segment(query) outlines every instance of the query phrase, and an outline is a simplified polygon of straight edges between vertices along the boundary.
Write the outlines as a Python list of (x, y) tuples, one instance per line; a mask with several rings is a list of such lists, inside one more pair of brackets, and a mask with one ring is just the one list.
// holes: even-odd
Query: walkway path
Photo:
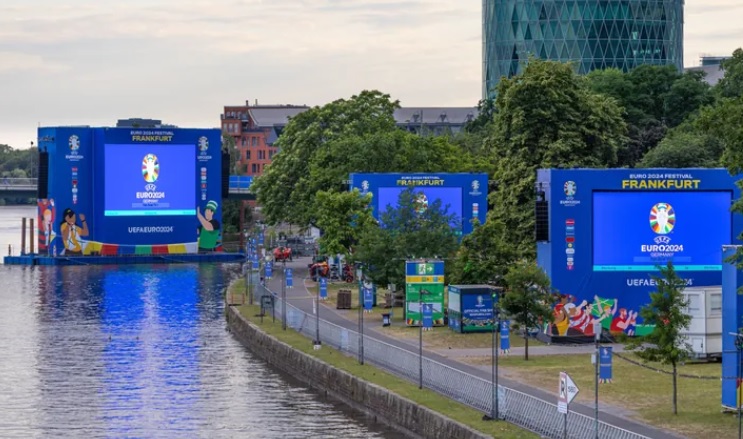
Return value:
[[(474, 366), (458, 360), (464, 356), (490, 356), (490, 349), (476, 349), (424, 349), (425, 355), (429, 358), (451, 367), (479, 377), (487, 381), (491, 380), (490, 366)], [(292, 268), (295, 287), (286, 291), (288, 303), (307, 313), (313, 314), (313, 299), (316, 295), (316, 290), (309, 291), (305, 285), (316, 285), (308, 279), (308, 264), (311, 258), (299, 258), (286, 264), (287, 268)], [(599, 403), (600, 412), (599, 419), (604, 422), (653, 439), (678, 439), (682, 437), (674, 433), (663, 431), (622, 416), (623, 409)], [(376, 319), (371, 321), (365, 321), (364, 329), (365, 335), (417, 354), (418, 344), (409, 340), (392, 338), (379, 331), (379, 323)], [(540, 399), (556, 404), (558, 395), (506, 378), (500, 378), (498, 384)], [(357, 322), (349, 320), (334, 308), (323, 304), (320, 308), (320, 318), (353, 331), (359, 330)], [(584, 346), (567, 347), (549, 346), (530, 346), (530, 355), (555, 354), (588, 353), (592, 348)], [(594, 417), (594, 407), (574, 402), (570, 406), (570, 410), (590, 417)], [(275, 292), (280, 293), (282, 279), (280, 275), (273, 278), (269, 283), (269, 288)], [(512, 348), (512, 355), (517, 355), (520, 348)], [(276, 266), (275, 273), (280, 272), (280, 266)], [(555, 416), (559, 415), (555, 410)]]

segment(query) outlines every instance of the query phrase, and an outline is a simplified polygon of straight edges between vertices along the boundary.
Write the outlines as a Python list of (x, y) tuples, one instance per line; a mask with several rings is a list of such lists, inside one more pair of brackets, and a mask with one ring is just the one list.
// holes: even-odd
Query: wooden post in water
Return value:
[(25, 244), (26, 236), (26, 217), (22, 218), (22, 230), (21, 245), (20, 254), (23, 255), (25, 254), (25, 250), (26, 248)]
[(35, 252), (34, 231), (34, 218), (29, 218), (29, 237), (30, 243), (29, 241), (30, 254), (34, 254)]

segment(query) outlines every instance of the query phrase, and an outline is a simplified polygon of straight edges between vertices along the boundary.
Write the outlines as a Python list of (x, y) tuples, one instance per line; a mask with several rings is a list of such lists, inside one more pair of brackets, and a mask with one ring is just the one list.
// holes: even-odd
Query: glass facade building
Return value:
[(529, 57), (575, 63), (578, 73), (584, 74), (592, 70), (612, 67), (627, 71), (641, 64), (676, 65), (679, 70), (683, 70), (683, 14), (684, 0), (483, 0), (483, 97), (492, 96), (494, 88), (502, 76), (510, 77), (518, 74)]

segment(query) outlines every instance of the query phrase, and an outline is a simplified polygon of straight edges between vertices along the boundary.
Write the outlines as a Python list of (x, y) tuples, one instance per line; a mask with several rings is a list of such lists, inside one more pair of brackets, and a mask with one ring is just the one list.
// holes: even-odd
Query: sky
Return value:
[[(223, 106), (250, 103), (319, 105), (369, 89), (378, 89), (401, 101), (402, 106), (475, 106), (481, 96), (481, 12), (482, 0), (221, 0), (1, 0), (0, 5), (0, 143), (26, 149), (35, 138), (38, 125), (78, 125), (111, 126), (120, 118), (138, 117), (159, 119), (183, 127), (217, 127)], [(700, 54), (728, 55), (743, 44), (743, 2), (739, 0), (685, 0), (685, 66), (697, 65)]]

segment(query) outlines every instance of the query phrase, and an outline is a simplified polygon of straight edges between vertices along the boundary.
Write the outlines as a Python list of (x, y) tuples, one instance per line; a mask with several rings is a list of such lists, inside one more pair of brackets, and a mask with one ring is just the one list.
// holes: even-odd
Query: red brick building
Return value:
[(283, 105), (252, 105), (247, 100), (245, 105), (224, 107), (224, 112), (221, 116), (221, 126), (224, 133), (233, 137), (240, 155), (238, 162), (242, 174), (250, 176), (260, 176), (279, 149), (273, 146), (290, 118), (308, 109), (308, 106)]

